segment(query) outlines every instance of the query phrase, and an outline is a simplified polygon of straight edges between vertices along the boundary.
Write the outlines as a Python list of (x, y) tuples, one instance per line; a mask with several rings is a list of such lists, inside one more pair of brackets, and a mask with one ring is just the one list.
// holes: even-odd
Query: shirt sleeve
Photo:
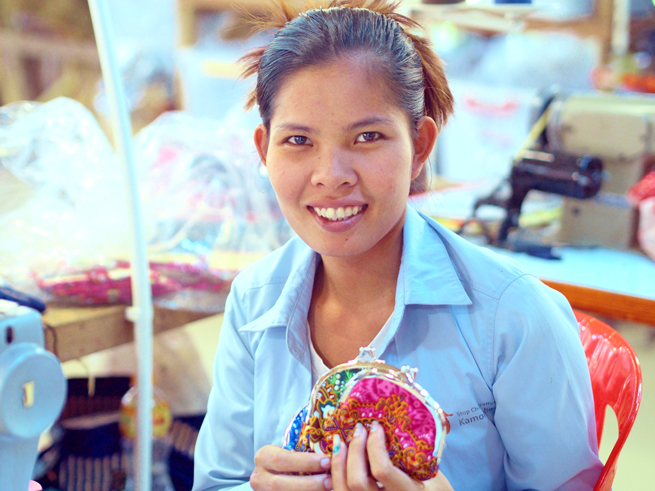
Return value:
[(496, 362), (493, 392), (497, 404), (494, 419), (506, 450), (504, 465), (508, 490), (592, 490), (603, 467), (598, 456), (593, 399), (589, 371), (579, 335), (579, 328), (570, 306), (562, 295), (546, 286), (533, 276), (525, 275), (516, 279), (508, 286), (499, 299), (494, 324), (494, 358)]
[(193, 491), (237, 490), (241, 491), (252, 490), (249, 480), (254, 467), (254, 419), (253, 414), (254, 400), (254, 362), (250, 350), (239, 334), (238, 328), (246, 323), (242, 306), (238, 302), (235, 285), (228, 296), (213, 369), (213, 382), (208, 401), (207, 413), (199, 432), (194, 454), (194, 478)]

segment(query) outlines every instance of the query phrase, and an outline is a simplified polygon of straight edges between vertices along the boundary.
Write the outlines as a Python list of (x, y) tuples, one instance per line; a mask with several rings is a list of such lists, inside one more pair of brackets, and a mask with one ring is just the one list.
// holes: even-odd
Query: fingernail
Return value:
[(373, 432), (379, 429), (380, 426), (378, 422), (374, 420), (371, 424), (371, 430), (369, 431)]
[(331, 490), (333, 489), (333, 485), (331, 477), (330, 478), (329, 476), (324, 479), (323, 483), (326, 490)]
[(340, 451), (341, 443), (340, 436), (337, 434), (336, 433), (333, 437), (333, 454), (336, 455)]
[(323, 458), (320, 463), (322, 468), (325, 469), (329, 469), (331, 465), (331, 462), (329, 458)]
[(357, 437), (362, 434), (364, 428), (362, 424), (361, 423), (357, 423), (357, 424), (354, 431), (354, 437)]

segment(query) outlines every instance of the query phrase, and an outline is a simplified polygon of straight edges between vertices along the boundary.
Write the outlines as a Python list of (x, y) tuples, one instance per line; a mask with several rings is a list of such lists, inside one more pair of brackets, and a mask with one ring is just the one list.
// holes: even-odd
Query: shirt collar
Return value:
[(294, 260), (294, 266), (278, 298), (272, 308), (263, 315), (249, 323), (239, 329), (241, 331), (259, 331), (270, 327), (289, 326), (297, 319), (306, 320), (310, 304), (315, 272), (319, 259), (319, 255), (297, 237), (294, 237), (296, 253)]
[(385, 337), (380, 348), (380, 356), (385, 353), (401, 324), (407, 305), (467, 305), (472, 303), (459, 278), (452, 260), (449, 255), (442, 237), (435, 222), (416, 211), (408, 205), (403, 231), (403, 248), (395, 298), (396, 303), (392, 315), (390, 328)]
[[(392, 323), (397, 327), (406, 305), (467, 305), (472, 303), (461, 282), (439, 231), (430, 219), (408, 206), (403, 231), (403, 249), (396, 293), (397, 308), (392, 317)], [(271, 327), (279, 327), (286, 326), (288, 335), (300, 346), (306, 346), (308, 342), (306, 328), (306, 321), (312, 294), (315, 271), (319, 260), (319, 255), (297, 237), (291, 240), (296, 241), (297, 255), (294, 260), (295, 266), (274, 306), (264, 315), (239, 329), (241, 331), (259, 331)]]
[(461, 282), (437, 224), (408, 205), (403, 232), (403, 249), (398, 288), (402, 279), (403, 295), (402, 299), (405, 305), (415, 304), (420, 305), (468, 305), (472, 303)]

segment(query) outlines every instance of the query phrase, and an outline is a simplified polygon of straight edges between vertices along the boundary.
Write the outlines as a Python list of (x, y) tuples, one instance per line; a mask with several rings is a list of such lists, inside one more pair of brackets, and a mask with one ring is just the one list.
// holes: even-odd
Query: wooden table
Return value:
[(615, 250), (598, 247), (589, 249), (571, 248), (561, 248), (554, 250), (562, 256), (562, 260), (548, 260), (494, 248), (496, 252), (510, 257), (519, 262), (525, 269), (538, 277), (548, 285), (562, 293), (569, 301), (574, 309), (582, 310), (620, 320), (626, 320), (645, 324), (655, 327), (655, 261), (639, 253)]
[[(513, 258), (551, 287), (561, 292), (569, 301), (573, 308), (616, 319), (632, 321), (655, 326), (655, 262), (641, 254), (600, 248), (587, 249), (563, 248), (555, 250), (562, 255), (562, 260), (547, 260), (500, 249), (493, 249), (499, 253)], [(62, 362), (133, 341), (133, 324), (125, 318), (125, 306), (91, 307), (64, 307), (50, 306), (43, 317), (46, 328), (46, 347), (56, 354)], [(155, 307), (153, 333), (159, 333), (215, 314), (182, 310), (174, 310)]]
[[(46, 328), (46, 348), (56, 354), (61, 362), (79, 358), (83, 356), (133, 341), (133, 324), (126, 319), (126, 306), (86, 307), (69, 307), (49, 306), (43, 317), (43, 321)], [(180, 310), (174, 310), (156, 307), (154, 311), (153, 330), (155, 334), (199, 320), (215, 314), (216, 312), (208, 313)]]

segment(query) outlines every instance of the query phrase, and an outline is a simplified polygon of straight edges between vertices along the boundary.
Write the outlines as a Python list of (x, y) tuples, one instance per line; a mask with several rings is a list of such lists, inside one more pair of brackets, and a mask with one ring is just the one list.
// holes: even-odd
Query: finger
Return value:
[(316, 474), (323, 473), (330, 468), (330, 459), (324, 455), (307, 452), (300, 452), (290, 451), (278, 446), (268, 445), (260, 449), (255, 456), (255, 465), (263, 468), (271, 472), (280, 474), (287, 473), (299, 473)]
[(255, 491), (264, 489), (274, 491), (325, 491), (332, 490), (332, 484), (329, 477), (325, 474), (316, 474), (308, 476), (295, 476), (284, 474), (278, 474), (264, 473), (260, 475), (256, 471), (251, 475), (250, 484)]
[(370, 477), (367, 450), (367, 431), (361, 423), (357, 423), (352, 439), (349, 446), (349, 453), (347, 461), (347, 479), (348, 487), (353, 490), (377, 490), (378, 488), (374, 480)]
[(375, 480), (383, 485), (385, 489), (392, 490), (407, 490), (422, 489), (421, 483), (411, 478), (405, 473), (394, 466), (389, 457), (388, 451), (386, 447), (384, 430), (378, 422), (374, 421), (371, 426), (371, 430), (367, 442), (367, 449), (372, 476)]
[(331, 471), (332, 483), (334, 491), (349, 491), (347, 483), (347, 476), (346, 472), (347, 466), (348, 450), (344, 442), (342, 443), (339, 435), (335, 434), (333, 437), (333, 450), (331, 464)]

